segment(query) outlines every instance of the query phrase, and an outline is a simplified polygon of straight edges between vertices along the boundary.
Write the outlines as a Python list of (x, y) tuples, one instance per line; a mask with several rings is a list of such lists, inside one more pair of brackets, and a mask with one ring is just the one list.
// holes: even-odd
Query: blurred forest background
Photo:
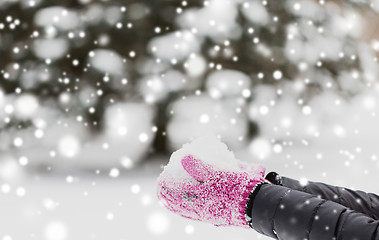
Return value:
[[(295, 141), (309, 141), (324, 136), (324, 140), (344, 136), (348, 128), (337, 118), (357, 101), (357, 108), (372, 108), (377, 99), (376, 89), (378, 73), (376, 53), (379, 49), (375, 24), (379, 7), (379, 1), (247, 0), (187, 1), (164, 0), (156, 1), (119, 0), (109, 1), (76, 0), (64, 1), (30, 0), (0, 0), (0, 153), (8, 158), (23, 159), (29, 163), (39, 165), (59, 164), (77, 167), (131, 167), (151, 154), (169, 153), (192, 139), (205, 134), (216, 134), (233, 149), (245, 148), (256, 157), (265, 158), (274, 148), (276, 152)], [(371, 92), (368, 98), (356, 98), (363, 92)], [(71, 162), (64, 159), (80, 159)]]

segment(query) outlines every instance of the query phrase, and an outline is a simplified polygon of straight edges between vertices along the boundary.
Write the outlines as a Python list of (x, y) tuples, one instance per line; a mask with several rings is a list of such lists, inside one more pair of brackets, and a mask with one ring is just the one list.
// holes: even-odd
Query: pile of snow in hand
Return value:
[(173, 153), (170, 158), (169, 163), (165, 167), (163, 171), (160, 176), (160, 180), (164, 180), (168, 183), (172, 182), (172, 189), (176, 189), (175, 184), (178, 186), (177, 183), (183, 181), (196, 181), (183, 169), (181, 162), (182, 158), (188, 155), (191, 155), (198, 159), (211, 165), (216, 167), (221, 170), (232, 171), (237, 172), (242, 170), (239, 167), (239, 165), (242, 161), (236, 159), (233, 153), (229, 151), (227, 145), (222, 143), (217, 137), (210, 135), (198, 138), (190, 143), (185, 144), (178, 150)]
[(219, 136), (225, 142), (232, 147), (239, 147), (243, 145), (244, 141), (247, 137), (248, 131), (248, 122), (246, 117), (242, 111), (240, 106), (233, 100), (217, 100), (205, 95), (203, 96), (191, 96), (174, 102), (172, 108), (172, 117), (169, 122), (167, 128), (168, 139), (172, 148), (179, 148), (182, 144), (204, 135), (210, 134)]

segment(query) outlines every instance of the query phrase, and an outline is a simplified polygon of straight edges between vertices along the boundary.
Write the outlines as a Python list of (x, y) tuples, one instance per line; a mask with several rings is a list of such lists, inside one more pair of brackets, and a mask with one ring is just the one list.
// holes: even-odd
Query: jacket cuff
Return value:
[(252, 218), (251, 214), (255, 198), (262, 185), (267, 184), (269, 184), (265, 182), (261, 182), (257, 184), (256, 184), (252, 190), (251, 191), (247, 200), (245, 208), (245, 217), (246, 221), (251, 228), (252, 226)]
[(273, 221), (275, 216), (276, 209), (282, 197), (286, 195), (290, 190), (286, 188), (272, 184), (262, 185), (260, 190), (255, 197), (253, 206), (251, 210), (252, 221), (251, 222), (251, 227), (258, 232), (269, 237), (277, 239), (277, 236), (273, 225)]
[(251, 212), (252, 220), (251, 225), (253, 229), (260, 233), (273, 238), (286, 239), (333, 239), (336, 226), (341, 213), (347, 209), (339, 204), (333, 202), (318, 198), (316, 196), (277, 185), (268, 184), (262, 185), (254, 200), (254, 203)]

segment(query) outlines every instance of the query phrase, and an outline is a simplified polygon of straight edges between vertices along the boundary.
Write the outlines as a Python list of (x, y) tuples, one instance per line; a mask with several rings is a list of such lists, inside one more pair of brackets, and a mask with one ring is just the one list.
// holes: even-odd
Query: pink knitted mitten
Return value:
[(177, 184), (169, 183), (168, 179), (160, 178), (158, 184), (158, 197), (168, 209), (185, 217), (192, 219), (211, 223), (218, 226), (239, 226), (249, 228), (245, 218), (245, 207), (249, 194), (256, 184), (264, 181), (264, 176), (265, 168), (262, 166), (258, 166), (241, 163), (239, 165), (240, 171), (236, 172), (221, 170), (213, 166), (202, 161), (191, 155), (187, 155), (181, 161), (183, 168), (193, 177), (193, 181), (184, 181)]

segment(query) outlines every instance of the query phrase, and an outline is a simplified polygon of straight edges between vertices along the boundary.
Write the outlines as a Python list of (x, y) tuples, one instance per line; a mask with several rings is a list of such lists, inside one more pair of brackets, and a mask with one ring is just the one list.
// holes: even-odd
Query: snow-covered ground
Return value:
[(9, 193), (4, 193), (4, 186), (0, 199), (0, 209), (1, 213), (0, 222), (0, 236), (5, 240), (14, 239), (44, 239), (55, 240), (72, 239), (76, 240), (93, 239), (106, 239), (110, 240), (133, 239), (204, 239), (211, 236), (220, 239), (232, 239), (237, 240), (258, 238), (257, 232), (236, 228), (219, 228), (212, 225), (188, 220), (170, 212), (159, 204), (156, 197), (156, 179), (161, 169), (158, 165), (142, 167), (133, 172), (121, 172), (120, 177), (112, 179), (107, 176), (96, 176), (96, 174), (82, 174), (77, 175), (57, 174), (52, 176), (46, 175), (35, 177), (29, 176), (16, 185), (12, 185)]
[[(34, 239), (62, 240), (67, 239), (79, 240), (92, 239), (105, 239), (109, 240), (134, 239), (206, 239), (210, 238), (234, 240), (257, 239), (268, 239), (251, 230), (231, 227), (216, 227), (210, 224), (192, 221), (181, 217), (170, 212), (160, 205), (156, 197), (156, 180), (169, 156), (162, 156), (157, 159), (153, 159), (133, 170), (121, 171), (117, 178), (110, 177), (108, 172), (104, 173), (88, 172), (60, 172), (50, 173), (30, 172), (20, 179), (11, 184), (5, 184), (1, 185), (0, 210), (0, 236), (3, 240)], [(377, 192), (377, 174), (379, 167), (379, 161), (372, 157), (375, 152), (375, 148), (366, 151), (362, 150), (348, 156), (332, 145), (327, 146), (321, 144), (306, 146), (296, 145), (278, 154), (274, 154), (264, 160), (251, 160), (246, 153), (240, 152), (236, 155), (243, 160), (263, 163), (267, 166), (268, 171), (275, 170), (283, 175), (301, 179), (315, 180), (373, 192)], [(117, 172), (112, 175), (117, 177)]]

